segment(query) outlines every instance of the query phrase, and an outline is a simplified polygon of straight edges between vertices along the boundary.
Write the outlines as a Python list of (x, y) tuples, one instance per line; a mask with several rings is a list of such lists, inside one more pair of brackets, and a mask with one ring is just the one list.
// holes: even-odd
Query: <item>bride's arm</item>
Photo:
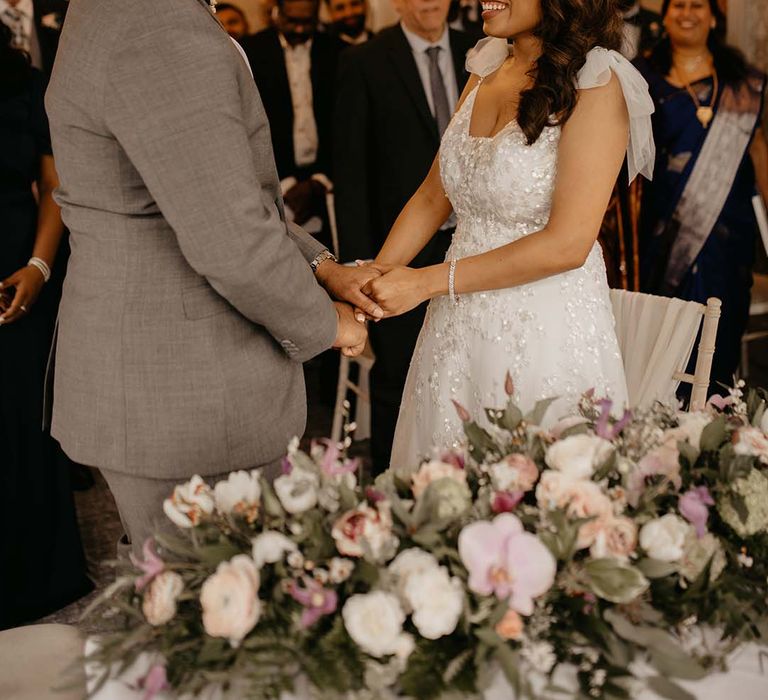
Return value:
[[(550, 218), (545, 228), (499, 248), (457, 261), (455, 273), (455, 290), (457, 294), (513, 287), (581, 267), (594, 244), (627, 148), (629, 115), (618, 79), (614, 75), (606, 86), (581, 91), (577, 106), (563, 129), (558, 150), (557, 175)], [(448, 293), (449, 262), (417, 270), (399, 267), (382, 269), (386, 274), (370, 284), (373, 295), (389, 316), (402, 313), (428, 299)]]
[[(376, 258), (376, 264), (393, 265), (408, 265), (431, 239), (439, 228), (451, 214), (452, 208), (442, 185), (438, 153), (427, 176), (419, 188), (406, 205), (396, 220), (383, 246)], [(460, 108), (467, 96), (478, 82), (477, 75), (471, 75), (457, 105), (456, 112)]]

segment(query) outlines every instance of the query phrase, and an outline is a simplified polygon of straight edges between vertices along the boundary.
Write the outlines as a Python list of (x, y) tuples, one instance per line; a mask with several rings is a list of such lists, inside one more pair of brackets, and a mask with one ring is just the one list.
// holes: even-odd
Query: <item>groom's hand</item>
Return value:
[(355, 357), (361, 354), (365, 347), (368, 335), (365, 323), (358, 321), (355, 317), (355, 313), (352, 307), (345, 303), (336, 302), (335, 305), (338, 317), (338, 325), (337, 336), (333, 346), (335, 348), (339, 348), (344, 355), (351, 357)]
[(384, 317), (384, 311), (377, 303), (362, 291), (370, 282), (381, 275), (380, 271), (374, 267), (369, 266), (357, 267), (350, 267), (338, 264), (332, 260), (325, 260), (317, 267), (316, 276), (318, 281), (334, 299), (346, 302), (365, 313), (373, 320), (378, 320)]

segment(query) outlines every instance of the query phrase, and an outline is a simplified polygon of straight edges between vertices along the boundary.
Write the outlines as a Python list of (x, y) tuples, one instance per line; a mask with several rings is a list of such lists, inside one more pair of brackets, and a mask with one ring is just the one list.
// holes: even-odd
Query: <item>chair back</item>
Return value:
[[(674, 401), (679, 382), (686, 382), (693, 385), (689, 410), (701, 410), (706, 404), (721, 304), (718, 298), (709, 299), (707, 305), (671, 298), (612, 289), (610, 295), (615, 319), (616, 331), (625, 369), (630, 405), (634, 407), (647, 407), (658, 401), (668, 403)], [(696, 369), (693, 375), (685, 373), (700, 327), (701, 332)]]

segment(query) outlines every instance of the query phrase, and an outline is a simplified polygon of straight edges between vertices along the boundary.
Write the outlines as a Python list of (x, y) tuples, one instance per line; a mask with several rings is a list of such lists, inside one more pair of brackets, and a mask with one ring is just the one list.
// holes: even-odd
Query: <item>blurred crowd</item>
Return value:
[[(464, 65), (466, 53), (482, 36), (482, 7), (476, 0), (392, 0), (369, 5), (367, 0), (238, 0), (216, 4), (216, 18), (247, 55), (268, 119), (287, 215), (323, 242), (344, 262), (374, 258), (400, 211), (432, 166), (444, 130), (468, 78)], [(0, 576), (0, 601), (16, 600), (13, 609), (0, 608), (0, 629), (35, 619), (83, 594), (89, 587), (74, 517), (71, 487), (88, 487), (88, 471), (69, 462), (42, 427), (45, 423), (44, 382), (67, 255), (66, 231), (51, 193), (58, 184), (43, 102), (46, 79), (53, 68), (58, 38), (66, 18), (67, 0), (0, 0), (0, 327), (0, 511), (4, 520), (0, 536), (0, 566), (14, 574)], [(618, 222), (636, 232), (616, 266), (639, 262), (637, 290), (703, 302), (711, 295), (724, 300), (713, 379), (728, 383), (738, 370), (740, 341), (748, 320), (753, 267), (759, 239), (754, 197), (759, 193), (768, 202), (768, 151), (761, 125), (765, 77), (725, 41), (726, 16), (717, 0), (665, 0), (658, 14), (633, 1), (619, 1), (624, 18), (624, 55), (633, 60), (648, 82), (655, 105), (656, 175), (639, 193), (617, 184)], [(421, 309), (371, 325), (370, 338), (376, 360), (371, 375), (371, 456), (374, 472), (386, 469), (407, 370), (426, 309)], [(425, 267), (442, 261), (456, 227), (451, 217), (412, 264)], [(335, 389), (335, 355), (318, 360), (326, 377), (323, 401), (330, 403)]]

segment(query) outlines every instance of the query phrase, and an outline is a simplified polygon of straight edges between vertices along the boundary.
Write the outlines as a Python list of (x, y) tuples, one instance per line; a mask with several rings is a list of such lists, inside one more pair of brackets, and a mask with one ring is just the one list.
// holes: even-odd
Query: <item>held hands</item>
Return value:
[(347, 304), (336, 302), (334, 304), (338, 317), (338, 325), (337, 336), (335, 341), (333, 347), (341, 349), (342, 354), (349, 357), (355, 357), (360, 355), (364, 350), (367, 340), (367, 331), (365, 323), (357, 320), (353, 308)]
[(0, 325), (7, 324), (15, 321), (27, 314), (39, 295), (44, 283), (44, 279), (40, 271), (32, 265), (22, 268), (0, 283)]
[(373, 263), (360, 268), (367, 270), (375, 270), (380, 276), (373, 277), (362, 289), (362, 293), (375, 300), (384, 312), (385, 317), (397, 316), (411, 310), (431, 298), (426, 282), (426, 276), (423, 270), (397, 265), (389, 265), (378, 263)]
[(362, 322), (367, 317), (374, 320), (379, 320), (384, 317), (384, 312), (379, 305), (362, 291), (372, 280), (380, 276), (381, 272), (373, 266), (351, 267), (341, 265), (331, 260), (325, 260), (317, 268), (316, 277), (318, 281), (334, 299), (347, 302), (357, 309), (357, 320)]

